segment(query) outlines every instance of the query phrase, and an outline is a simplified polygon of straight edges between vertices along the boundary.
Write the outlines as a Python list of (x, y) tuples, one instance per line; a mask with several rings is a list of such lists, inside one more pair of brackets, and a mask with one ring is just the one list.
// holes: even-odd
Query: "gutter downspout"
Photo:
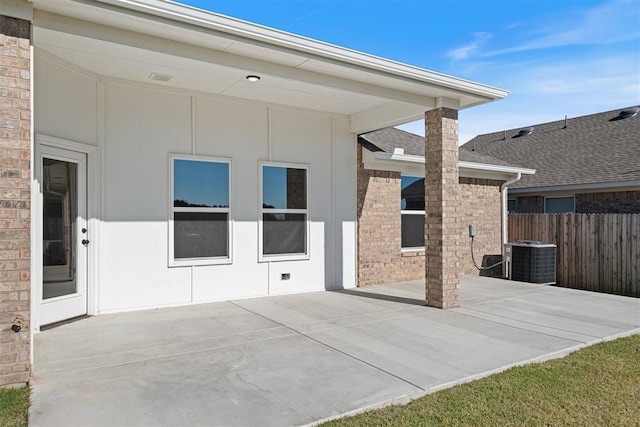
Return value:
[[(500, 188), (501, 194), (501, 235), (502, 243), (501, 247), (502, 259), (504, 261), (506, 260), (506, 256), (505, 245), (507, 242), (508, 235), (507, 224), (508, 198), (508, 186), (520, 180), (521, 178), (521, 174), (519, 171), (514, 178), (503, 183)], [(503, 263), (503, 278), (508, 278), (507, 264)]]

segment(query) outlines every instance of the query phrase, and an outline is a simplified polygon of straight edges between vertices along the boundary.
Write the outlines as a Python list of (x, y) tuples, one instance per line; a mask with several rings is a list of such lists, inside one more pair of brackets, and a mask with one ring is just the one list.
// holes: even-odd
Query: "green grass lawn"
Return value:
[(640, 334), (585, 348), (562, 359), (510, 369), (502, 373), (425, 396), (406, 405), (392, 406), (329, 422), (322, 426), (570, 426), (640, 426)]
[(29, 405), (29, 387), (21, 387), (23, 388), (5, 389), (0, 389), (0, 426), (5, 427), (27, 427), (27, 417)]

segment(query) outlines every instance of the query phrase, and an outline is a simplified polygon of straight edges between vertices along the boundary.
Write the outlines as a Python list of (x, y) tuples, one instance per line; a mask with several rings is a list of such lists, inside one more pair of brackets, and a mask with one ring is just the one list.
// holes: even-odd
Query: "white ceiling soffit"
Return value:
[[(162, 84), (168, 86), (351, 116), (352, 132), (358, 133), (403, 123), (423, 117), (424, 111), (436, 107), (443, 99), (465, 108), (503, 98), (507, 95), (506, 91), (384, 59), (164, 0), (32, 0), (34, 7), (34, 46), (97, 74), (147, 83), (151, 72), (174, 75), (170, 81)], [(258, 74), (263, 78), (256, 84), (245, 81), (246, 74)]]

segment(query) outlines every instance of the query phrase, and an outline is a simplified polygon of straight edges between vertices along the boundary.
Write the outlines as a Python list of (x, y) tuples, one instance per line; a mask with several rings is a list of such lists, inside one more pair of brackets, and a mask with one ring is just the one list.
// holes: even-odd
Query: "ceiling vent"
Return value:
[(157, 73), (153, 72), (147, 77), (150, 79), (156, 81), (162, 82), (166, 82), (170, 81), (173, 77), (172, 75)]
[(620, 111), (617, 116), (609, 120), (612, 121), (622, 120), (636, 116), (640, 111), (640, 107), (632, 107), (634, 108), (625, 109)]
[(527, 128), (521, 129), (517, 135), (513, 136), (513, 138), (517, 138), (527, 136), (531, 134), (533, 132), (534, 128), (533, 127), (529, 127)]

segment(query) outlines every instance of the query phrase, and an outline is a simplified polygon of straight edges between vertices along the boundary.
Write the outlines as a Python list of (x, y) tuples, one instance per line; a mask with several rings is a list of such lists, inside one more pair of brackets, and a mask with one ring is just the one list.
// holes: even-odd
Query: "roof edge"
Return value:
[(83, 0), (83, 3), (99, 3), (137, 11), (153, 16), (163, 17), (176, 21), (233, 35), (250, 40), (258, 41), (301, 53), (310, 54), (341, 63), (412, 80), (422, 83), (431, 84), (468, 93), (491, 100), (504, 99), (509, 94), (506, 90), (440, 73), (369, 54), (327, 43), (208, 11), (166, 0)]
[[(536, 173), (535, 169), (488, 164), (462, 161), (458, 161), (458, 168), (464, 169), (511, 174), (519, 174), (532, 175)], [(425, 157), (421, 156), (404, 154), (395, 154), (382, 151), (372, 153), (374, 158), (378, 160), (418, 164), (425, 164)]]
[(458, 164), (460, 168), (472, 169), (479, 170), (497, 172), (514, 173), (518, 173), (526, 175), (532, 175), (536, 173), (536, 169), (525, 168), (521, 167), (511, 166), (507, 166), (488, 164), (472, 162), (459, 161)]
[(544, 186), (533, 187), (513, 188), (509, 189), (510, 193), (534, 193), (554, 191), (568, 191), (577, 190), (600, 189), (614, 188), (635, 187), (640, 187), (640, 180), (633, 180), (629, 181), (605, 182), (581, 184), (566, 185)]

